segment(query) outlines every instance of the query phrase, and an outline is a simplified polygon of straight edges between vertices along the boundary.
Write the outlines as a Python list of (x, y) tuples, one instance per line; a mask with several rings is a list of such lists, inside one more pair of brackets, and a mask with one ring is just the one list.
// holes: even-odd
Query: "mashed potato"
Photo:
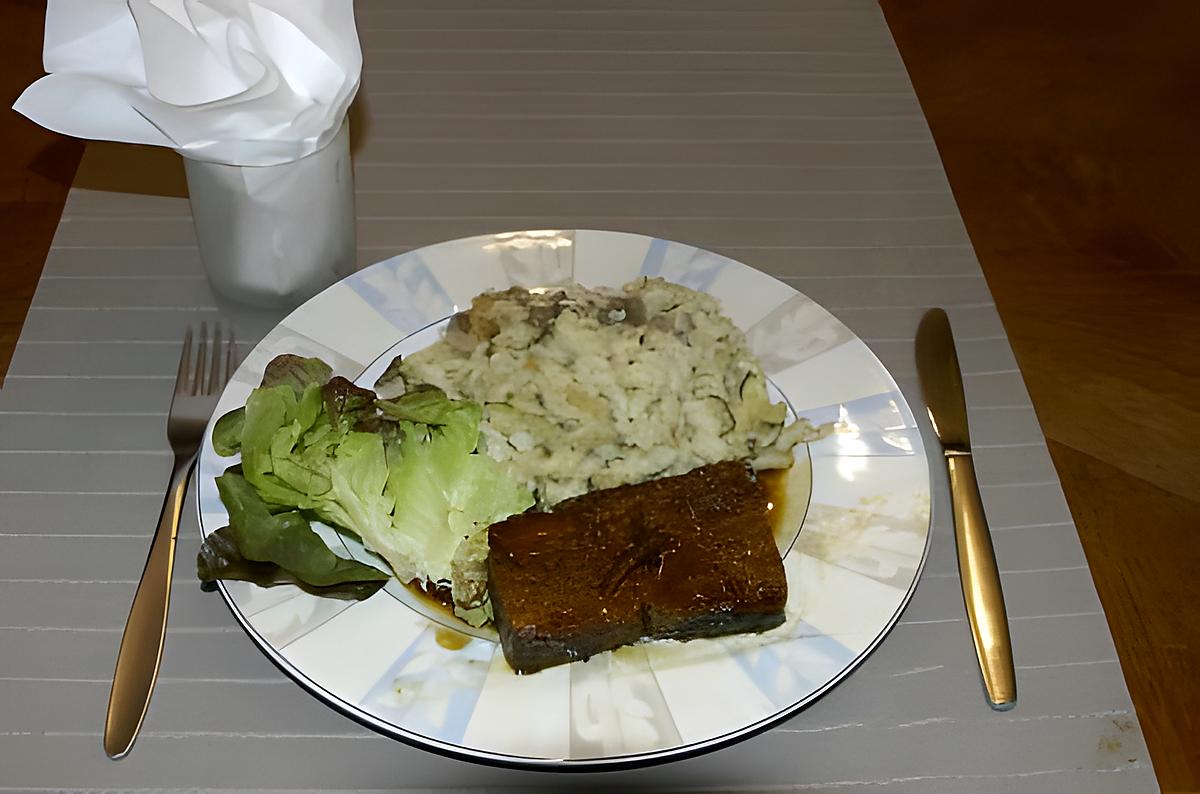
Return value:
[(743, 333), (721, 314), (719, 303), (711, 296), (659, 279), (640, 278), (619, 291), (570, 285), (532, 291), (519, 288), (477, 296), (471, 308), (452, 319), (444, 339), (398, 363), (399, 373), (408, 388), (426, 383), (443, 389), (450, 397), (471, 399), (483, 405), (480, 448), (493, 458), (508, 464), (544, 508), (584, 492), (684, 473), (702, 465), (728, 459), (746, 459), (759, 468), (782, 468), (792, 465), (792, 447), (812, 430), (803, 420), (785, 428), (786, 406), (769, 402), (762, 367), (748, 349)]

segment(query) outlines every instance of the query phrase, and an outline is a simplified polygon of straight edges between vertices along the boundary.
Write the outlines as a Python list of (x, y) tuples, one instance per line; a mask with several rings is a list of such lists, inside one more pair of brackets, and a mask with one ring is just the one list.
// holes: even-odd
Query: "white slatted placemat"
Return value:
[[(1156, 786), (1100, 604), (1036, 419), (913, 92), (880, 11), (868, 0), (613, 0), (566, 7), (552, 0), (359, 0), (358, 17), (365, 54), (365, 135), (356, 156), (360, 257), (364, 264), (441, 239), (520, 228), (613, 228), (675, 239), (720, 251), (776, 275), (825, 305), (869, 343), (918, 405), (912, 349), (917, 319), (928, 305), (947, 306), (958, 336), (983, 489), (1008, 597), (1021, 698), (1014, 712), (994, 714), (984, 704), (958, 587), (944, 473), (935, 470), (934, 541), (925, 576), (905, 616), (886, 642), (847, 682), (793, 720), (741, 745), (701, 758), (648, 770), (571, 779), (601, 788), (837, 789), (863, 786), (890, 792), (1027, 791), (1147, 792)], [(183, 326), (219, 310), (200, 269), (186, 200), (72, 190), (0, 402), (0, 788), (345, 789), (564, 785), (562, 777), (495, 770), (440, 758), (377, 736), (329, 710), (282, 676), (241, 633), (217, 596), (199, 592), (190, 567), (198, 542), (192, 517), (185, 524), (163, 676), (135, 752), (119, 764), (103, 759), (100, 736), (113, 661), (170, 464), (162, 432)], [(271, 326), (274, 317), (241, 313), (236, 322), (248, 342)]]

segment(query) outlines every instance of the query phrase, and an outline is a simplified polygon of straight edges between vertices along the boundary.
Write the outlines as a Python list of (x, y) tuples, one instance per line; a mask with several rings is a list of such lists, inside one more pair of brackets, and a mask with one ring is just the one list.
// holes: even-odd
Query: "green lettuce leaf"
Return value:
[(359, 536), (367, 547), (383, 556), (401, 580), (450, 585), (458, 613), (473, 623), (488, 619), (491, 610), (486, 598), (486, 527), (533, 505), (532, 495), (512, 479), (503, 465), (475, 452), (483, 410), (474, 402), (452, 399), (431, 387), (386, 400), (331, 373), (322, 361), (292, 356), (272, 361), (263, 385), (252, 392), (240, 417), (234, 412), (222, 418), (219, 450), (241, 451), (241, 473), (231, 470), (217, 480), (220, 495), (230, 514), (230, 534), (245, 561), (273, 563), (311, 586), (328, 586), (348, 571), (321, 568), (350, 563), (329, 552), (323, 557), (314, 544), (326, 548), (304, 519), (304, 513)]
[(364, 581), (349, 581), (323, 586), (315, 586), (275, 563), (249, 560), (242, 555), (230, 527), (226, 526), (209, 535), (202, 544), (197, 557), (197, 570), (203, 589), (215, 589), (214, 582), (219, 579), (249, 581), (263, 588), (286, 584), (294, 585), (312, 595), (349, 600), (362, 600), (370, 597), (384, 585), (388, 577)]
[(371, 539), (390, 532), (395, 498), (385, 488), (388, 472), (382, 437), (376, 434), (350, 431), (344, 438), (328, 460), (330, 481), (330, 490), (316, 501), (315, 511), (322, 520), (355, 533), (370, 547)]
[(212, 436), (212, 443), (217, 454), (223, 457), (227, 457), (237, 454), (241, 448), (241, 439), (245, 422), (245, 406), (224, 414), (215, 424)]
[(325, 409), (333, 426), (347, 428), (354, 427), (366, 421), (375, 415), (375, 393), (368, 389), (361, 388), (345, 378), (339, 376), (333, 378), (323, 385), (322, 393)]
[[(478, 436), (479, 406), (468, 402), (469, 409), (449, 413), (447, 424), (430, 430), (424, 435), (406, 430), (406, 436), (388, 462), (387, 490), (396, 502), (391, 527), (388, 533), (365, 540), (390, 563), (401, 579), (422, 577), (436, 583), (450, 583), (454, 591), (451, 563), (460, 544), (486, 526), (529, 508), (534, 503), (530, 492), (513, 481), (504, 466), (481, 454), (471, 454)], [(455, 601), (464, 600), (461, 586)]]
[(479, 626), (493, 619), (492, 607), (487, 586), (488, 578), (488, 557), (489, 553), (488, 530), (486, 524), (462, 541), (456, 549), (450, 563), (451, 577), (451, 591), (455, 601), (454, 611), (457, 616), (473, 626)]
[(315, 425), (329, 426), (328, 418), (323, 413), (323, 402), (320, 385), (310, 384), (299, 394), (289, 385), (256, 388), (248, 398), (241, 440), (242, 466), (245, 478), (254, 486), (265, 501), (276, 505), (307, 509), (315, 507), (314, 496), (329, 490), (326, 455), (327, 445), (317, 443), (331, 431)]
[(274, 563), (308, 584), (324, 587), (350, 582), (385, 581), (389, 578), (387, 573), (359, 562), (342, 558), (332, 552), (299, 511), (272, 514), (249, 481), (234, 471), (227, 471), (216, 479), (219, 494), (229, 513), (229, 531), (242, 557), (253, 562)]
[(410, 392), (391, 400), (377, 400), (376, 404), (384, 415), (394, 420), (438, 426), (447, 424), (454, 420), (453, 414), (469, 409), (474, 404), (467, 401), (451, 401), (440, 389), (428, 388), (422, 390)]
[(266, 366), (261, 387), (290, 386), (298, 395), (311, 385), (322, 386), (332, 377), (332, 368), (320, 358), (309, 358), (288, 354), (274, 357)]

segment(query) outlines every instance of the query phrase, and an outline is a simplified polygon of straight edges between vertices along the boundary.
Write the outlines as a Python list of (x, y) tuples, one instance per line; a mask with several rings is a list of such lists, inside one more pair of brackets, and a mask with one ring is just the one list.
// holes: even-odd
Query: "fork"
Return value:
[(103, 742), (106, 754), (113, 759), (123, 758), (131, 750), (146, 713), (159, 671), (164, 643), (177, 532), (187, 486), (206, 427), (222, 391), (234, 372), (237, 360), (232, 330), (223, 342), (221, 326), (215, 325), (210, 337), (206, 323), (201, 323), (197, 334), (190, 326), (184, 335), (179, 368), (167, 424), (167, 437), (174, 454), (174, 465), (156, 530), (153, 536), (145, 568), (135, 594), (119, 650), (107, 712)]

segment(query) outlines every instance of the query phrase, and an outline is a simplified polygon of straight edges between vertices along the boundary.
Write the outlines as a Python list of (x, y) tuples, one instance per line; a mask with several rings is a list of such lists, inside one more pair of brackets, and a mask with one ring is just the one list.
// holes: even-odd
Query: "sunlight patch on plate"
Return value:
[(400, 656), (429, 626), (425, 620), (384, 593), (380, 592), (365, 601), (357, 603), (316, 627), (281, 650), (283, 656), (321, 688), (350, 703), (358, 703)]
[(799, 414), (804, 415), (805, 408), (849, 402), (874, 395), (894, 392), (896, 388), (894, 382), (867, 346), (855, 337), (783, 369), (769, 372), (771, 380), (787, 395)]
[[(905, 591), (871, 577), (812, 556), (802, 551), (794, 551), (792, 556), (797, 556), (798, 572), (795, 581), (798, 588), (797, 598), (801, 619), (810, 626), (848, 648), (856, 655), (865, 649), (878, 635), (880, 625), (886, 625), (904, 599)], [(831, 598), (834, 593), (854, 594), (853, 598)]]
[(777, 711), (771, 701), (723, 644), (716, 640), (698, 639), (689, 642), (657, 641), (645, 645), (647, 657), (682, 740), (686, 743), (709, 740), (728, 732), (731, 725), (750, 725)]
[(644, 235), (578, 230), (575, 236), (576, 245), (575, 256), (575, 279), (584, 286), (618, 288), (641, 275), (641, 264), (653, 239)]
[(519, 676), (510, 669), (497, 644), (489, 671), (462, 741), (467, 746), (492, 752), (547, 759), (570, 758), (570, 666), (557, 666), (531, 675)]
[(585, 663), (570, 665), (571, 731), (571, 758), (595, 758), (653, 751), (677, 745), (681, 740), (671, 712), (649, 663), (646, 648), (642, 646), (625, 646), (612, 652), (600, 654)]

